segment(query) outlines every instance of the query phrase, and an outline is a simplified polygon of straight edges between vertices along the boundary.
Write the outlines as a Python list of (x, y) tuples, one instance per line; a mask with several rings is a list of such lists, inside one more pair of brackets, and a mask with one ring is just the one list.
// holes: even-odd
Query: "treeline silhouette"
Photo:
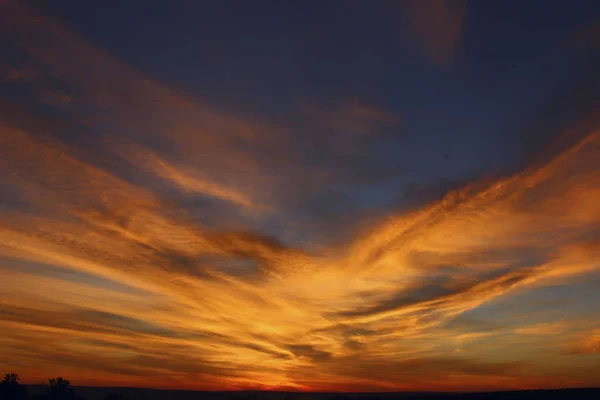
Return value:
[[(83, 397), (76, 395), (74, 388), (71, 386), (70, 381), (62, 377), (53, 378), (48, 380), (46, 387), (45, 393), (30, 396), (27, 386), (20, 383), (18, 374), (12, 373), (6, 373), (0, 385), (0, 400), (85, 400)], [(127, 400), (118, 394), (108, 394), (104, 400)]]
[[(61, 377), (48, 379), (48, 384), (46, 388), (46, 393), (31, 397), (31, 399), (42, 400), (84, 400), (83, 398), (77, 397), (73, 388), (68, 380)], [(30, 399), (29, 393), (27, 387), (19, 382), (19, 376), (14, 373), (7, 373), (0, 384), (0, 400), (26, 400)]]

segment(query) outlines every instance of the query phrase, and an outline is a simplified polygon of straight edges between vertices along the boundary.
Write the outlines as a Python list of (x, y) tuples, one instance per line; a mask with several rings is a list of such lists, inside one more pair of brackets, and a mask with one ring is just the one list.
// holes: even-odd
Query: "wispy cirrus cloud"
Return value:
[[(2, 44), (42, 70), (26, 83), (31, 101), (50, 107), (56, 118), (31, 113), (19, 100), (9, 99), (0, 116), (0, 168), (0, 186), (12, 195), (1, 198), (0, 295), (3, 363), (32, 381), (60, 370), (79, 384), (151, 385), (156, 377), (170, 376), (163, 386), (205, 388), (391, 389), (519, 388), (570, 384), (580, 379), (561, 367), (559, 355), (549, 362), (556, 367), (549, 376), (536, 375), (536, 361), (514, 354), (507, 360), (503, 346), (523, 346), (516, 341), (492, 342), (502, 334), (525, 336), (545, 332), (548, 339), (570, 331), (568, 309), (559, 327), (543, 322), (483, 325), (471, 330), (455, 322), (460, 316), (511, 295), (596, 272), (599, 267), (600, 182), (598, 125), (588, 129), (583, 138), (551, 158), (514, 174), (491, 181), (473, 182), (447, 193), (441, 200), (390, 215), (365, 229), (353, 229), (354, 216), (335, 229), (357, 232), (342, 245), (328, 237), (317, 251), (286, 237), (286, 231), (300, 230), (293, 215), (305, 213), (302, 200), (334, 184), (362, 185), (346, 167), (369, 162), (343, 156), (401, 121), (393, 113), (357, 102), (299, 111), (331, 136), (307, 135), (268, 121), (258, 121), (227, 114), (145, 77), (46, 18), (18, 5), (4, 5), (2, 30), (12, 33)], [(48, 101), (48, 92), (67, 93), (71, 101)], [(320, 141), (311, 160), (305, 154), (311, 141)], [(578, 349), (593, 349), (593, 334)]]

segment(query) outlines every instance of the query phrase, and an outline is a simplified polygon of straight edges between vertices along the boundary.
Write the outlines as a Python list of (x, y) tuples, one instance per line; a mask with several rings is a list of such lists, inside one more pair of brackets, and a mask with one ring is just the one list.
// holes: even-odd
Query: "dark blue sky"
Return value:
[[(319, 232), (327, 232), (348, 214), (381, 215), (389, 210), (410, 208), (438, 198), (449, 190), (473, 180), (503, 175), (523, 168), (545, 148), (551, 139), (582, 119), (599, 103), (597, 28), (600, 5), (597, 1), (502, 1), (433, 3), (380, 1), (367, 5), (360, 1), (285, 2), (277, 1), (240, 2), (236, 1), (167, 3), (163, 2), (110, 1), (94, 4), (76, 1), (33, 1), (35, 6), (93, 44), (149, 78), (201, 100), (220, 111), (281, 127), (281, 136), (292, 138), (299, 164), (315, 164), (332, 173), (327, 190), (299, 196), (295, 194), (288, 211), (298, 219), (313, 218)], [(319, 109), (330, 112), (353, 102), (382, 110), (398, 119), (375, 137), (359, 139), (359, 150), (336, 157), (330, 153), (337, 145), (328, 137), (343, 134), (347, 126), (316, 125), (305, 109)], [(262, 228), (274, 233), (282, 228), (273, 220)]]
[[(457, 43), (448, 61), (435, 61), (420, 44), (418, 34), (411, 30), (411, 15), (401, 2), (379, 1), (367, 5), (360, 1), (289, 2), (273, 1), (241, 2), (237, 1), (168, 3), (162, 2), (110, 1), (94, 4), (76, 1), (33, 2), (97, 46), (149, 76), (225, 110), (289, 124), (300, 103), (329, 104), (353, 98), (388, 110), (402, 118), (402, 126), (377, 150), (377, 156), (402, 165), (407, 171), (400, 182), (437, 183), (438, 179), (461, 182), (483, 174), (504, 172), (521, 165), (527, 153), (536, 151), (565, 124), (572, 122), (573, 105), (590, 108), (599, 98), (589, 86), (597, 87), (595, 32), (582, 33), (595, 22), (600, 14), (598, 1), (572, 1), (472, 1), (466, 5)], [(422, 22), (444, 40), (444, 25), (432, 18)], [(463, 1), (449, 2), (459, 9)], [(557, 105), (555, 98), (565, 99)]]

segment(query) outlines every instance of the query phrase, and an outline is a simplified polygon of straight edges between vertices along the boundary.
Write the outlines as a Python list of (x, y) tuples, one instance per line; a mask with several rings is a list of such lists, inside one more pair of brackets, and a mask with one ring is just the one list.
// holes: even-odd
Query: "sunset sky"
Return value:
[(0, 0), (0, 368), (32, 384), (62, 374), (74, 384), (222, 390), (257, 389), (322, 391), (471, 390), (600, 386), (600, 2), (596, 0), (376, 1), (142, 1)]

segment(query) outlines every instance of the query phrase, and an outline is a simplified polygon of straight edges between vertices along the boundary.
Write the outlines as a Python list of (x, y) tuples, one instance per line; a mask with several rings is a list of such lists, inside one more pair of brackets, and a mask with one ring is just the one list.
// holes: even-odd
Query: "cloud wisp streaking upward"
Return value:
[[(25, 95), (3, 98), (0, 120), (0, 187), (5, 194), (0, 203), (0, 346), (1, 364), (33, 382), (59, 372), (78, 384), (132, 385), (216, 389), (256, 388), (317, 390), (484, 389), (598, 385), (598, 322), (559, 296), (550, 311), (538, 312), (536, 298), (558, 286), (575, 287), (600, 273), (600, 126), (593, 115), (572, 129), (585, 132), (551, 159), (498, 179), (472, 182), (431, 203), (389, 213), (363, 228), (358, 211), (336, 225), (334, 230), (351, 230), (353, 237), (342, 240), (305, 231), (303, 203), (336, 185), (369, 191), (367, 165), (375, 175), (388, 168), (377, 160), (351, 157), (403, 119), (358, 101), (322, 110), (302, 109), (306, 132), (270, 121), (232, 115), (148, 78), (41, 15), (17, 4), (2, 4), (3, 48), (15, 55), (3, 69), (2, 81), (21, 89)], [(309, 133), (323, 128), (328, 137)], [(491, 319), (487, 308), (500, 308)]]

